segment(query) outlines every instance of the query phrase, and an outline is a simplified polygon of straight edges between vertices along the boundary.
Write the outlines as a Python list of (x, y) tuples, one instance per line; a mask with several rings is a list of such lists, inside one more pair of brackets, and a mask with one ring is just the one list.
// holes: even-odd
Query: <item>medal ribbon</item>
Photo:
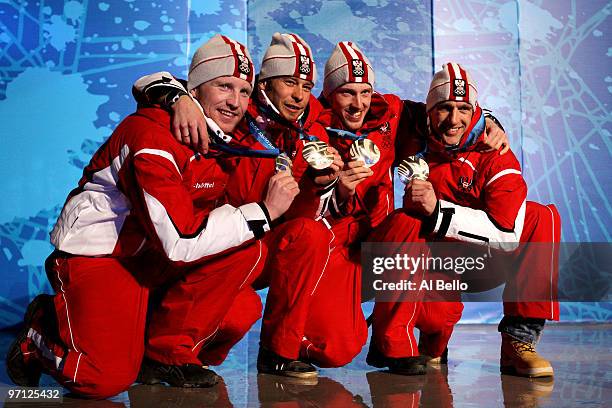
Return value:
[(362, 135), (357, 135), (357, 134), (346, 130), (336, 129), (337, 128), (325, 127), (326, 130), (329, 136), (356, 141), (357, 140), (365, 139), (373, 130), (360, 134)]
[(246, 119), (250, 130), (253, 135), (260, 144), (266, 148), (265, 150), (261, 150), (242, 147), (233, 147), (224, 142), (221, 136), (208, 127), (211, 142), (210, 147), (219, 151), (234, 156), (252, 157), (267, 158), (275, 158), (279, 156), (280, 152), (265, 135), (262, 130), (257, 127), (252, 118), (249, 115)]
[(246, 117), (249, 129), (252, 134), (260, 144), (270, 151), (274, 151), (277, 157), (280, 153), (280, 150), (274, 145), (266, 135), (263, 130), (258, 127), (254, 119), (247, 113)]

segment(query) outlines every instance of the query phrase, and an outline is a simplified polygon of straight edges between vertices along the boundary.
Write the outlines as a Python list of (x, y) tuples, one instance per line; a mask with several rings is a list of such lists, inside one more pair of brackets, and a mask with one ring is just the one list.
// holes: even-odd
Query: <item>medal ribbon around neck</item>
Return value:
[(356, 141), (357, 140), (365, 139), (371, 132), (376, 129), (366, 132), (362, 133), (361, 135), (345, 130), (328, 127), (325, 127), (326, 130), (329, 136), (345, 139)]
[(214, 149), (232, 156), (268, 158), (275, 158), (280, 154), (280, 150), (273, 145), (265, 136), (261, 130), (255, 127), (259, 132), (254, 131), (251, 125), (251, 121), (248, 121), (250, 129), (257, 141), (267, 149), (261, 150), (242, 147), (232, 147), (226, 143), (232, 138), (223, 132), (212, 119), (205, 117), (207, 124), (208, 132), (211, 140), (210, 147)]
[(263, 90), (261, 90), (267, 105), (257, 99), (258, 107), (264, 115), (280, 124), (285, 126), (289, 129), (297, 132), (299, 140), (304, 142), (304, 147), (302, 151), (302, 155), (305, 161), (312, 167), (318, 170), (322, 170), (327, 168), (333, 164), (333, 154), (328, 151), (328, 144), (317, 137), (309, 134), (304, 131), (301, 118), (308, 114), (305, 110), (296, 122), (292, 123), (282, 116), (271, 102)]
[[(274, 149), (272, 144), (264, 137), (265, 141), (273, 147), (269, 149), (268, 145), (263, 145), (268, 149), (264, 150), (259, 150), (247, 148), (229, 146), (228, 144), (233, 138), (229, 135), (224, 133), (216, 123), (204, 113), (203, 109), (198, 101), (190, 94), (188, 94), (202, 113), (205, 119), (207, 126), (207, 131), (210, 138), (209, 147), (218, 152), (227, 154), (231, 156), (240, 156), (266, 158), (276, 158), (280, 153), (279, 149)], [(258, 141), (263, 144), (258, 135), (255, 135)], [(211, 155), (215, 155), (214, 151)]]
[(262, 89), (261, 92), (266, 102), (265, 104), (258, 100), (256, 102), (262, 113), (271, 119), (298, 132), (299, 138), (300, 140), (304, 140), (308, 142), (313, 142), (321, 140), (315, 136), (306, 133), (303, 128), (302, 118), (307, 115), (306, 109), (300, 116), (297, 121), (293, 123), (283, 117), (270, 100)]

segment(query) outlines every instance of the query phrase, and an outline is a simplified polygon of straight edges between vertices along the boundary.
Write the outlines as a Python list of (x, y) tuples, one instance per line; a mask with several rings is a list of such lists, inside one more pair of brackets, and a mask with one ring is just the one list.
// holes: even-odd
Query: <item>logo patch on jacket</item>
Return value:
[(387, 120), (379, 129), (379, 131), (383, 134), (388, 134), (390, 131), (390, 124)]
[(470, 192), (473, 187), (473, 178), (470, 178), (466, 176), (462, 176), (460, 177), (459, 178), (458, 185), (459, 189), (460, 189), (465, 192)]
[(209, 189), (214, 187), (215, 183), (213, 182), (196, 182), (193, 186), (194, 188), (199, 189)]
[(385, 149), (389, 149), (393, 147), (393, 142), (391, 136), (391, 126), (389, 122), (387, 121), (380, 127), (378, 131), (382, 136), (382, 141), (380, 147)]

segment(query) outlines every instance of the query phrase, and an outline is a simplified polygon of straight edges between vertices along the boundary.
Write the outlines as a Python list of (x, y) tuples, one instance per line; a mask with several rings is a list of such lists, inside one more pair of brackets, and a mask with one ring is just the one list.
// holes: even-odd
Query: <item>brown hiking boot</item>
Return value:
[(518, 375), (528, 377), (549, 377), (554, 375), (552, 366), (549, 361), (541, 357), (535, 350), (534, 346), (530, 343), (526, 343), (513, 338), (507, 334), (502, 333), (502, 338), (500, 364), (500, 370), (502, 374)]

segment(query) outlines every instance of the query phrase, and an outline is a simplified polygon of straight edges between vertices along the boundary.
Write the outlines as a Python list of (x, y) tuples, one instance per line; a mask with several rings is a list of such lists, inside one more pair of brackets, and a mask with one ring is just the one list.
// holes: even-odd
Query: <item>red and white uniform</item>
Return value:
[[(310, 175), (306, 173), (308, 166), (302, 156), (304, 141), (300, 139), (300, 131), (326, 141), (326, 132), (315, 120), (321, 109), (318, 101), (311, 97), (305, 116), (301, 121), (301, 128), (296, 124), (280, 123), (260, 105), (251, 100), (248, 112), (273, 144), (288, 154), (293, 163), (292, 173), (300, 185), (300, 192), (283, 218), (287, 220), (275, 229), (275, 233), (265, 239), (273, 256), (269, 257), (261, 275), (257, 276), (252, 284), (257, 289), (269, 287), (261, 332), (261, 345), (286, 358), (298, 358), (309, 310), (312, 306), (314, 295), (318, 290), (318, 283), (327, 271), (326, 266), (329, 258), (332, 236), (327, 228), (314, 220), (324, 206), (326, 198), (331, 194), (331, 189), (325, 191), (314, 184)], [(264, 198), (267, 190), (267, 181), (275, 172), (274, 160), (242, 157), (232, 173), (232, 182), (227, 189), (228, 202), (235, 205), (254, 200), (259, 201)], [(255, 148), (259, 145), (242, 122), (234, 137), (240, 145)], [(294, 232), (296, 223), (300, 225), (299, 233)], [(289, 232), (284, 234), (278, 231), (285, 229)]]
[[(146, 354), (166, 364), (202, 363), (197, 355), (205, 344), (204, 340), (218, 329), (236, 300), (258, 295), (243, 291), (244, 284), (261, 265), (262, 242), (252, 240), (270, 228), (263, 207), (256, 203), (233, 207), (224, 203), (224, 192), (232, 162), (202, 158), (174, 140), (170, 132), (170, 117), (165, 111), (155, 108), (142, 108), (122, 122), (109, 139), (96, 153), (87, 167), (77, 189), (71, 193), (51, 234), (51, 240), (57, 249), (46, 262), (47, 274), (57, 294), (54, 299), (59, 333), (46, 332), (44, 322), (54, 317), (43, 315), (30, 332), (30, 338), (38, 346), (45, 365), (60, 383), (78, 394), (94, 398), (104, 398), (124, 390), (135, 380), (145, 348), (145, 326), (149, 288), (168, 285), (160, 308), (151, 312)], [(260, 310), (243, 315), (243, 325), (251, 325), (259, 316)]]
[(221, 205), (228, 178), (226, 167), (232, 167), (231, 162), (222, 163), (217, 160), (202, 158), (187, 147), (175, 142), (169, 133), (169, 115), (159, 108), (142, 108), (121, 123), (108, 141), (97, 151), (87, 167), (77, 189), (71, 193), (51, 234), (51, 241), (57, 249), (74, 255), (124, 257), (133, 256), (147, 244), (162, 251), (170, 261), (182, 264), (193, 262), (241, 244), (254, 237), (248, 221), (264, 221), (262, 228), (269, 230), (265, 214), (255, 201), (236, 208), (226, 204)]
[[(434, 228), (431, 234), (423, 233), (421, 219), (410, 215), (401, 209), (394, 212), (373, 235), (372, 240), (379, 242), (425, 242), (434, 238), (450, 241), (458, 241), (486, 245), (490, 248), (510, 253), (519, 260), (520, 267), (507, 275), (505, 299), (522, 300), (504, 302), (505, 315), (558, 320), (559, 312), (556, 291), (558, 273), (555, 254), (528, 250), (516, 251), (520, 242), (560, 242), (560, 217), (554, 205), (545, 206), (526, 201), (527, 188), (518, 162), (512, 152), (500, 156), (497, 152), (480, 152), (475, 146), (482, 140), (482, 134), (470, 147), (458, 153), (447, 152), (444, 146), (433, 137), (429, 138), (426, 159), (430, 168), (429, 180), (433, 186), (439, 201), (439, 209), (433, 221)], [(460, 318), (463, 307), (460, 302), (377, 302), (374, 309), (373, 338), (378, 349), (388, 357), (405, 357), (419, 355), (412, 329), (416, 326), (428, 334), (437, 334), (436, 344), (430, 346), (434, 355), (440, 355), (446, 346), (454, 325)], [(550, 301), (530, 302), (524, 299), (550, 299)]]
[[(393, 209), (393, 186), (391, 168), (394, 161), (394, 146), (403, 102), (395, 95), (383, 95), (374, 93), (366, 121), (358, 134), (365, 135), (377, 145), (381, 153), (380, 160), (370, 168), (375, 172), (356, 187), (355, 198), (343, 208), (338, 204), (334, 191), (329, 204), (329, 211), (325, 215), (325, 222), (329, 224), (334, 235), (333, 248), (327, 269), (318, 285), (309, 314), (301, 353), (302, 357), (323, 367), (335, 367), (347, 364), (360, 352), (367, 339), (367, 326), (361, 307), (361, 281), (362, 275), (360, 255), (360, 245), (370, 233)], [(330, 144), (337, 149), (345, 162), (350, 161), (349, 148), (353, 141), (330, 136)], [(342, 129), (343, 125), (339, 117), (330, 110), (325, 110), (319, 117), (319, 123), (326, 127)]]

